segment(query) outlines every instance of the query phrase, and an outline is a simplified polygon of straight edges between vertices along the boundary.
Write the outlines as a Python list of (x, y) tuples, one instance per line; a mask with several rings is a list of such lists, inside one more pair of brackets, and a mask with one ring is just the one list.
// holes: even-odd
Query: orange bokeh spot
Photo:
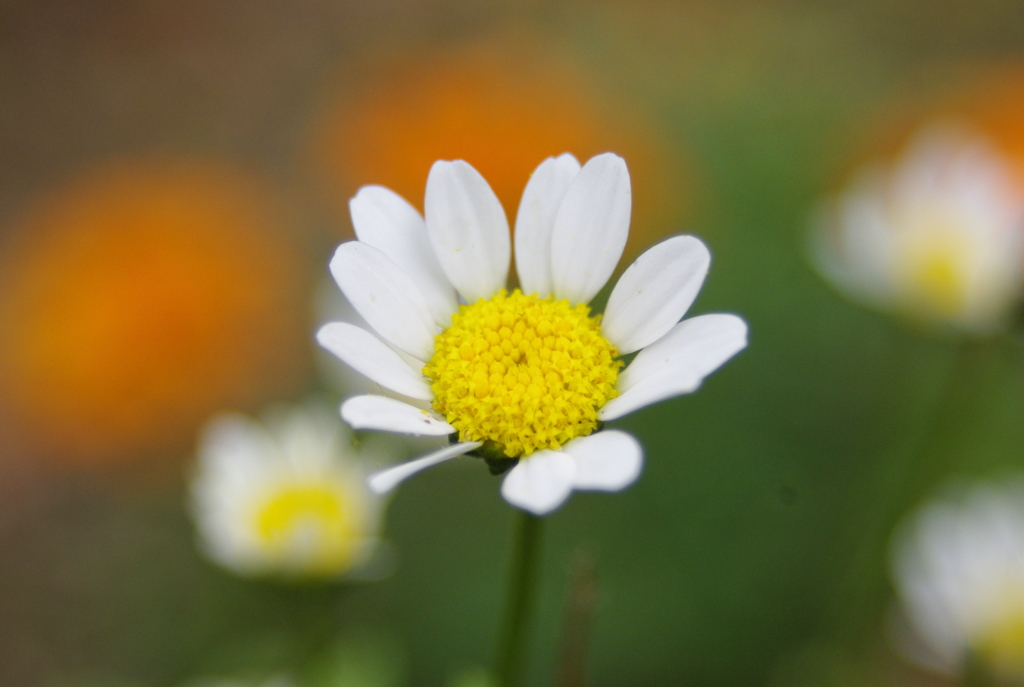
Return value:
[(904, 92), (886, 105), (868, 128), (865, 146), (860, 150), (846, 176), (863, 163), (880, 159), (893, 159), (901, 153), (910, 139), (923, 127), (939, 122), (946, 122), (964, 125), (985, 136), (1017, 170), (1020, 183), (1024, 185), (1024, 78), (1024, 64), (1001, 64), (992, 66), (966, 65), (963, 69), (967, 76), (958, 79), (955, 74), (947, 80), (949, 84), (939, 93), (922, 94), (911, 91)]
[(976, 126), (994, 142), (1001, 152), (1010, 158), (1018, 168), (1024, 182), (1024, 64), (993, 69), (976, 82), (974, 87), (957, 94), (946, 107), (953, 117), (961, 117)]
[(14, 227), (17, 240), (4, 253), (0, 284), (0, 376), (4, 389), (4, 413), (36, 449), (71, 463), (107, 463), (181, 450), (191, 445), (196, 424), (213, 411), (254, 402), (291, 387), (302, 366), (304, 348), (297, 257), (273, 232), (274, 208), (268, 207), (266, 191), (233, 168), (196, 160), (119, 162), (90, 169), (63, 191), (35, 202)]
[(662, 235), (679, 231), (678, 216), (686, 194), (680, 170), (666, 153), (666, 144), (655, 135), (655, 126), (626, 113), (626, 108), (612, 106), (566, 62), (549, 55), (523, 59), (535, 49), (500, 43), (495, 47), (473, 46), (429, 59), (413, 59), (378, 70), (371, 86), (338, 97), (328, 108), (316, 140), (315, 155), (326, 174), (331, 197), (344, 205), (361, 185), (380, 184), (393, 189), (422, 210), (424, 190), (429, 169), (436, 160), (464, 159), (474, 166), (493, 187), (513, 225), (520, 196), (532, 171), (546, 158), (571, 151), (582, 163), (595, 154), (610, 151), (623, 155), (630, 169), (633, 188), (633, 218), (628, 253), (648, 246)]

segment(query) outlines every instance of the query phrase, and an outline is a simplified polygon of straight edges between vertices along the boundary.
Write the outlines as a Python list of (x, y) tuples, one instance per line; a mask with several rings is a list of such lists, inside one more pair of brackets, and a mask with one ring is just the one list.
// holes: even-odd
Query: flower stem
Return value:
[(998, 371), (1004, 364), (1005, 342), (998, 339), (964, 340), (952, 354), (931, 399), (919, 420), (919, 427), (892, 450), (891, 460), (886, 460), (880, 472), (872, 475), (870, 509), (856, 513), (855, 526), (860, 538), (835, 599), (857, 598), (859, 602), (846, 605), (838, 620), (840, 632), (850, 637), (867, 637), (877, 625), (883, 599), (887, 598), (884, 576), (879, 572), (886, 569), (887, 544), (901, 516), (928, 493), (937, 479), (952, 472), (956, 465), (956, 440), (964, 433), (984, 421), (986, 403), (990, 402), (997, 387), (1006, 376)]
[(542, 519), (522, 511), (517, 511), (504, 616), (498, 638), (496, 670), (497, 687), (516, 687), (521, 677), (525, 644), (524, 632), (529, 618), (529, 613), (536, 586), (537, 569)]

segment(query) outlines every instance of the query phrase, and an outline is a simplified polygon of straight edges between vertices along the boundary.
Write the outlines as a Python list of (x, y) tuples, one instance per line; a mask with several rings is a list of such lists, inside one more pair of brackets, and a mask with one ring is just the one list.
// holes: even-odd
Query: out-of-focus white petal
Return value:
[(678, 395), (693, 392), (705, 377), (746, 346), (747, 325), (743, 320), (733, 315), (723, 314), (710, 314), (683, 320), (658, 341), (641, 351), (629, 366), (619, 376), (618, 385), (621, 395), (608, 402), (599, 412), (599, 419), (606, 421), (615, 419), (647, 405)]
[(545, 515), (561, 505), (572, 491), (576, 468), (575, 460), (563, 451), (542, 450), (520, 460), (504, 479), (501, 490), (503, 497), (512, 505), (537, 515)]
[(420, 360), (427, 360), (431, 357), (437, 328), (427, 304), (415, 285), (392, 260), (379, 250), (359, 241), (350, 241), (339, 246), (330, 264), (331, 273), (353, 307), (379, 334), (394, 345)]
[(627, 433), (616, 430), (606, 430), (570, 441), (562, 449), (575, 460), (575, 473), (573, 485), (576, 489), (611, 491), (618, 491), (633, 483), (641, 472), (643, 461), (643, 451), (638, 441)]
[(464, 454), (481, 446), (481, 442), (464, 442), (449, 446), (423, 457), (379, 472), (371, 476), (368, 481), (369, 489), (378, 494), (383, 494), (391, 490), (401, 482), (419, 471)]
[(278, 407), (267, 413), (264, 421), (277, 440), (289, 468), (296, 472), (314, 472), (327, 469), (332, 465), (352, 459), (351, 437), (344, 423), (338, 422), (337, 412), (326, 406), (311, 403), (305, 406), (298, 406), (290, 408)]
[(551, 241), (551, 262), (553, 290), (557, 297), (567, 299), (573, 304), (589, 302), (601, 289), (614, 271), (623, 251), (628, 234), (631, 209), (631, 191), (629, 175), (623, 159), (610, 152), (594, 157), (586, 163), (574, 179), (565, 195), (556, 218)]
[(534, 171), (524, 190), (517, 214), (515, 228), (515, 245), (516, 265), (522, 292), (527, 295), (535, 293), (542, 299), (552, 294), (551, 255), (551, 238), (555, 220), (560, 206), (571, 183), (580, 170), (580, 165), (573, 155), (566, 153), (556, 158), (548, 158)]
[(265, 464), (276, 459), (279, 452), (274, 440), (262, 425), (243, 415), (232, 413), (218, 416), (207, 425), (200, 440), (199, 458), (205, 470), (248, 470), (253, 463)]
[(1016, 645), (1012, 631), (1024, 613), (1024, 488), (1019, 475), (1001, 484), (978, 484), (965, 491), (959, 487), (906, 518), (897, 529), (892, 541), (891, 557), (893, 580), (901, 600), (903, 614), (914, 634), (912, 643), (905, 637), (898, 637), (906, 657), (943, 672), (955, 672), (963, 668), (964, 660), (973, 653), (994, 674), (1012, 683), (1022, 676), (1017, 652), (1004, 650)]
[(356, 235), (360, 241), (383, 252), (412, 280), (427, 303), (436, 323), (443, 328), (448, 326), (458, 306), (455, 290), (443, 272), (430, 244), (424, 220), (413, 206), (391, 190), (380, 186), (367, 186), (360, 189), (349, 204)]
[(425, 199), (425, 216), (429, 239), (445, 275), (463, 297), (470, 303), (492, 296), (506, 284), (511, 253), (509, 226), (501, 204), (483, 177), (468, 162), (459, 161), (439, 161), (434, 164), (428, 176)]
[(355, 325), (339, 322), (333, 322), (325, 325), (318, 331), (316, 337), (320, 345), (334, 354), (351, 367), (375, 382), (391, 390), (409, 397), (424, 400), (431, 400), (433, 395), (427, 380), (418, 372), (412, 368), (393, 350), (374, 335)]
[(710, 264), (710, 253), (700, 240), (692, 236), (677, 236), (661, 242), (644, 253), (623, 274), (610, 296), (602, 321), (602, 333), (624, 355), (638, 350), (660, 339), (681, 319), (696, 297), (702, 285)]
[(342, 404), (341, 411), (342, 418), (355, 429), (368, 429), (393, 432), (421, 436), (443, 436), (456, 432), (455, 428), (430, 411), (420, 409), (395, 399), (377, 395), (364, 395), (351, 398)]
[(868, 165), (857, 174), (842, 194), (821, 205), (813, 215), (810, 247), (812, 263), (826, 278), (858, 298), (890, 307), (894, 298), (894, 262), (897, 258), (896, 243), (887, 214), (886, 175), (883, 169)]

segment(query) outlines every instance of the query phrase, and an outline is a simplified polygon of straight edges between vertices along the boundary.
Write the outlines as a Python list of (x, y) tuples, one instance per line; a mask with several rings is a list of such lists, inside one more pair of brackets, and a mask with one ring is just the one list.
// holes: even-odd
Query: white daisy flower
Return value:
[(978, 485), (961, 497), (934, 501), (906, 520), (894, 538), (892, 554), (892, 576), (915, 641), (900, 638), (902, 647), (910, 658), (931, 668), (954, 673), (962, 671), (971, 657), (999, 675), (1024, 679), (1024, 481), (1005, 485)]
[(823, 208), (814, 235), (814, 259), (823, 274), (854, 299), (885, 309), (901, 311), (920, 318), (942, 321), (976, 333), (998, 329), (1021, 294), (1022, 235), (1024, 215), (1024, 197), (1010, 165), (982, 137), (949, 124), (932, 126), (920, 132), (892, 167), (866, 166), (840, 195)]
[(346, 428), (328, 408), (310, 404), (270, 416), (263, 425), (242, 415), (228, 414), (211, 420), (200, 441), (197, 470), (192, 486), (192, 509), (204, 551), (215, 561), (239, 574), (329, 578), (356, 574), (370, 562), (377, 548), (383, 503), (381, 497), (367, 490), (365, 471)]
[[(374, 475), (369, 486), (381, 494), (421, 469), (470, 452), (485, 457), (495, 473), (514, 464), (502, 483), (502, 494), (510, 504), (539, 515), (554, 510), (576, 489), (617, 491), (635, 481), (642, 467), (642, 449), (632, 436), (617, 430), (599, 431), (603, 423), (669, 397), (694, 391), (705, 377), (746, 345), (746, 324), (736, 316), (716, 313), (679, 321), (698, 293), (711, 260), (704, 243), (691, 236), (675, 236), (648, 250), (620, 277), (603, 315), (592, 315), (587, 305), (614, 272), (626, 242), (631, 208), (630, 180), (624, 161), (611, 153), (594, 157), (583, 167), (569, 154), (543, 161), (526, 185), (516, 221), (515, 244), (520, 289), (506, 290), (512, 248), (508, 223), (499, 201), (481, 175), (464, 161), (434, 163), (427, 181), (424, 218), (406, 201), (383, 187), (365, 186), (349, 203), (358, 240), (340, 245), (331, 263), (331, 273), (350, 302), (377, 334), (346, 323), (329, 323), (318, 332), (318, 341), (350, 366), (406, 400), (376, 395), (357, 396), (342, 404), (342, 417), (355, 428), (450, 437), (456, 442), (432, 454)], [(625, 370), (620, 357), (640, 351)]]

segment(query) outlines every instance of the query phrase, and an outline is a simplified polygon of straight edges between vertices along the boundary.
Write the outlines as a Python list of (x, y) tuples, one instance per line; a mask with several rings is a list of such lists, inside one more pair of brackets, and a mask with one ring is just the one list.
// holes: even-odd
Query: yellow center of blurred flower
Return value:
[(292, 556), (300, 557), (305, 571), (314, 574), (336, 574), (348, 570), (352, 565), (360, 542), (359, 529), (352, 503), (336, 490), (320, 485), (295, 485), (275, 493), (258, 512), (256, 526), (259, 537), (274, 555), (285, 557)]
[(600, 333), (600, 316), (592, 317), (585, 303), (572, 307), (568, 301), (524, 295), (517, 289), (509, 296), (503, 289), (491, 299), (461, 306), (450, 327), (436, 337), (434, 355), (422, 372), (433, 381), (434, 409), (459, 431), (461, 441), (490, 441), (500, 446), (507, 457), (528, 456), (536, 450), (557, 448), (575, 437), (587, 435), (597, 429), (597, 411), (616, 394), (615, 383), (623, 361), (617, 360), (618, 350)]
[(907, 263), (911, 294), (925, 307), (943, 317), (956, 317), (967, 307), (968, 267), (967, 261), (969, 249), (962, 241), (939, 232), (931, 232), (929, 238), (921, 240), (908, 257)]

